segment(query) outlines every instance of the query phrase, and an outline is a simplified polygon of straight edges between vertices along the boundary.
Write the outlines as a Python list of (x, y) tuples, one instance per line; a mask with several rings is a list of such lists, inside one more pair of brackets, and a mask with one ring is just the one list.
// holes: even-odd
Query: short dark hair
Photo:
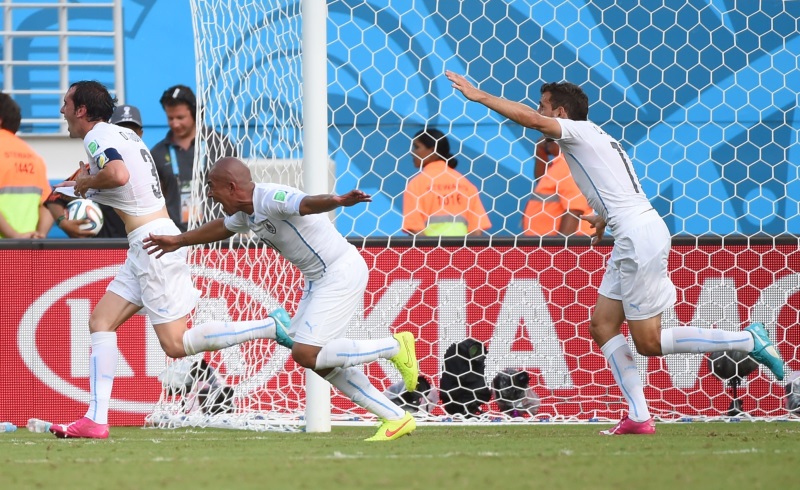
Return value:
[(445, 135), (440, 130), (433, 128), (426, 128), (419, 131), (414, 135), (413, 139), (419, 142), (427, 148), (432, 149), (447, 162), (448, 166), (452, 168), (456, 167), (458, 162), (456, 158), (452, 155), (449, 141)]
[(73, 83), (69, 89), (75, 89), (72, 96), (75, 109), (81, 106), (86, 107), (88, 121), (99, 121), (108, 122), (113, 114), (117, 101), (116, 97), (112, 97), (107, 88), (102, 84), (96, 81), (85, 80)]
[(574, 120), (583, 121), (588, 119), (588, 109), (589, 111), (588, 97), (584, 92), (580, 86), (569, 82), (553, 82), (542, 85), (540, 90), (541, 94), (550, 93), (550, 100), (553, 108), (564, 107), (570, 119)]
[(196, 119), (196, 97), (192, 89), (185, 85), (178, 84), (167, 89), (162, 95), (159, 102), (164, 110), (167, 107), (174, 107), (183, 104), (187, 105), (191, 112), (193, 119)]
[(21, 111), (19, 105), (7, 94), (0, 92), (0, 119), (2, 122), (0, 128), (5, 129), (12, 133), (16, 133), (19, 130), (21, 122)]

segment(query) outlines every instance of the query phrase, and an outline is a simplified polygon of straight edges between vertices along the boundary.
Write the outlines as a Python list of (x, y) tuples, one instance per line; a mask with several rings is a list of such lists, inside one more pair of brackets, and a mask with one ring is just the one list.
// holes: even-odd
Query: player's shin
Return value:
[(661, 329), (661, 349), (663, 354), (684, 353), (700, 353), (722, 351), (733, 351), (750, 352), (754, 346), (753, 336), (747, 331), (734, 332), (715, 328), (677, 327), (668, 329)]
[(351, 367), (346, 369), (338, 368), (334, 369), (325, 379), (356, 404), (373, 414), (387, 420), (400, 420), (406, 413), (391, 401), (371, 383), (366, 375), (359, 368)]
[(643, 422), (650, 419), (650, 415), (644, 395), (642, 382), (631, 350), (624, 336), (620, 334), (612, 338), (601, 347), (603, 354), (606, 358), (615, 380), (620, 388), (629, 406), (629, 418), (637, 422)]
[(276, 323), (272, 317), (259, 320), (231, 322), (212, 321), (197, 325), (185, 332), (183, 336), (183, 344), (187, 355), (192, 355), (199, 352), (214, 351), (257, 339), (276, 339)]
[(356, 340), (343, 338), (335, 339), (327, 343), (319, 352), (317, 356), (315, 369), (319, 370), (337, 367), (345, 368), (374, 361), (380, 358), (389, 359), (397, 354), (400, 349), (398, 341), (390, 336), (382, 339)]
[(118, 357), (117, 336), (115, 332), (96, 332), (91, 334), (90, 381), (90, 389), (91, 397), (86, 417), (99, 424), (107, 424), (109, 406)]

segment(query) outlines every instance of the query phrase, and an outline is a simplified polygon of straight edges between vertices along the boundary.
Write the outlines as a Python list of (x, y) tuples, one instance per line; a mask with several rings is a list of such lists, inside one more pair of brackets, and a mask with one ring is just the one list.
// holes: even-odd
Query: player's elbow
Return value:
[(528, 128), (539, 130), (544, 118), (534, 109), (525, 107), (517, 109), (516, 113), (510, 118), (519, 124)]
[(120, 187), (125, 185), (129, 182), (130, 178), (130, 174), (127, 168), (123, 165), (109, 165), (104, 169), (107, 173), (109, 183), (114, 187)]
[(559, 139), (562, 136), (560, 123), (554, 118), (544, 116), (532, 109), (530, 109), (521, 116), (520, 124), (528, 128), (542, 132), (546, 137)]
[(119, 187), (126, 185), (130, 180), (130, 175), (126, 168), (125, 170), (116, 173), (115, 176), (115, 182)]

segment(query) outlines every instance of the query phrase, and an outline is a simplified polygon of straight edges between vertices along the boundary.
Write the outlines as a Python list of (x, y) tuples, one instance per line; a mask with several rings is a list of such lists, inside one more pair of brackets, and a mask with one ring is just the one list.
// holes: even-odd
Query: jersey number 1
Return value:
[(615, 141), (611, 141), (611, 145), (613, 149), (617, 151), (621, 158), (631, 181), (635, 192), (638, 193), (639, 189), (634, 176), (632, 168), (627, 156), (620, 145)]

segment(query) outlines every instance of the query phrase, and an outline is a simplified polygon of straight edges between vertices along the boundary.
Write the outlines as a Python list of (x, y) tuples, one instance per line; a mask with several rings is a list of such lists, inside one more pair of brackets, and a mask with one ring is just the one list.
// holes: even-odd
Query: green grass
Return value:
[(603, 489), (643, 488), (652, 489), (797, 489), (800, 464), (800, 423), (695, 423), (691, 424), (659, 424), (657, 436), (600, 437), (596, 432), (605, 425), (556, 425), (465, 427), (419, 427), (413, 435), (390, 443), (366, 443), (361, 440), (373, 434), (372, 428), (335, 427), (329, 434), (263, 433), (218, 430), (162, 430), (115, 427), (108, 441), (57, 440), (48, 434), (33, 434), (24, 430), (0, 435), (0, 489), (89, 489), (93, 488), (134, 489), (166, 488), (175, 489), (363, 489)]

